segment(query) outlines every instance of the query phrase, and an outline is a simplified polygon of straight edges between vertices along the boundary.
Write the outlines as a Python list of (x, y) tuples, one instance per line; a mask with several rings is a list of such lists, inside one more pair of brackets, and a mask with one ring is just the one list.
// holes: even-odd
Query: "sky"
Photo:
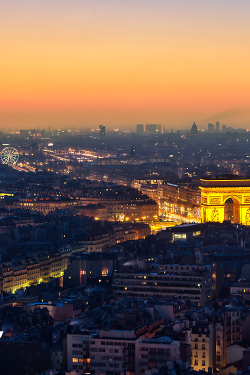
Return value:
[(249, 24), (250, 0), (59, 0), (9, 0), (0, 2), (0, 130), (35, 128), (71, 128), (84, 127), (97, 128), (99, 124), (105, 124), (108, 129), (119, 128), (129, 129), (140, 123), (162, 123), (167, 128), (179, 129), (190, 128), (195, 120), (199, 128), (205, 128), (208, 122), (218, 121), (229, 126), (250, 128), (250, 28)]

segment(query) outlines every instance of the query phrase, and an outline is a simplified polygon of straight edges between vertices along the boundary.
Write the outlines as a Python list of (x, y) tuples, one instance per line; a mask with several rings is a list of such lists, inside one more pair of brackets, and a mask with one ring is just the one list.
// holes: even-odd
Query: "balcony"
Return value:
[(124, 357), (135, 357), (135, 353), (124, 353)]
[(124, 365), (129, 366), (134, 366), (135, 364), (135, 359), (132, 363), (132, 360), (131, 362), (127, 360), (129, 359), (124, 359)]
[(169, 359), (170, 361), (170, 356), (165, 354), (151, 355), (149, 354), (148, 358), (148, 362), (153, 362), (166, 363)]

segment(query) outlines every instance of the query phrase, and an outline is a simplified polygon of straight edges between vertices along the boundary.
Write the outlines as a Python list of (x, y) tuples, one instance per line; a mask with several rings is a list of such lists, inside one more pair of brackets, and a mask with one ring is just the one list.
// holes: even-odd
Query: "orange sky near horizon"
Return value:
[(133, 126), (137, 123), (165, 123), (167, 128), (179, 128), (190, 127), (194, 120), (201, 127), (205, 127), (208, 121), (221, 121), (229, 126), (248, 127), (250, 116), (249, 92), (250, 88), (250, 52), (249, 48), (250, 36), (248, 17), (250, 9), (250, 2), (246, 0), (233, 1), (229, 0), (214, 1), (182, 0), (171, 1), (165, 0), (146, 1), (95, 0), (87, 2), (79, 0), (42, 0), (11, 0), (0, 6), (0, 30), (2, 55), (0, 61), (0, 129), (36, 126), (69, 127), (81, 126), (92, 127), (104, 122), (108, 128)]

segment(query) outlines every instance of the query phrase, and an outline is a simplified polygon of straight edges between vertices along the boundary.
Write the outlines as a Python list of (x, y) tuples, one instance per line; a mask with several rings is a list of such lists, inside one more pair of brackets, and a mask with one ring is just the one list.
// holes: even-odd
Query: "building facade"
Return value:
[(196, 322), (195, 326), (192, 328), (191, 341), (192, 362), (192, 366), (195, 371), (199, 371), (200, 370), (208, 372), (209, 368), (213, 370), (214, 356), (214, 333), (213, 324), (209, 322)]
[(215, 178), (217, 179), (201, 179), (201, 214), (202, 222), (222, 222), (225, 220), (229, 220), (233, 223), (237, 224), (250, 225), (250, 179), (237, 178), (231, 179)]
[(134, 273), (130, 272), (114, 272), (113, 281), (113, 288), (116, 296), (128, 296), (142, 298), (147, 298), (151, 296), (162, 298), (173, 298), (188, 299), (200, 306), (206, 305), (210, 303), (212, 294), (212, 283), (211, 266), (185, 265), (172, 264), (170, 265), (163, 265), (159, 267), (159, 270), (146, 274), (143, 272), (138, 272)]

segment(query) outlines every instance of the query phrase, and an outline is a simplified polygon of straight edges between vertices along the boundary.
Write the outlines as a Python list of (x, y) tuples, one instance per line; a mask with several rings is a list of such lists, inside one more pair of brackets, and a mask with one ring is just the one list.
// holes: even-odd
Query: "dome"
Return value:
[(195, 125), (195, 121), (194, 124), (193, 124), (191, 129), (191, 133), (194, 134), (198, 133), (198, 129), (196, 123)]

